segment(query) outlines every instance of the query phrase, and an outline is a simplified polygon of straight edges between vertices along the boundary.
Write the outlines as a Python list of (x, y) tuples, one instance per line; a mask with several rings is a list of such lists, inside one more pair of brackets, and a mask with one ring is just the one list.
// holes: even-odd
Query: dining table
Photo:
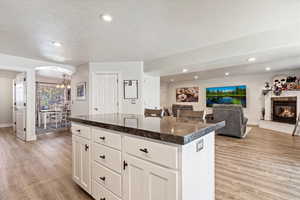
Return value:
[(63, 112), (60, 110), (40, 110), (39, 112), (38, 123), (39, 127), (41, 127), (42, 123), (44, 127), (42, 128), (47, 129), (47, 119), (50, 114), (54, 114), (61, 113)]

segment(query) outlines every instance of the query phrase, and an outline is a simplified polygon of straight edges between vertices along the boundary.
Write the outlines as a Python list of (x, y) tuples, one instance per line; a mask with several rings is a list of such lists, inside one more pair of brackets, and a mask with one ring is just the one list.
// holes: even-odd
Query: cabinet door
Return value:
[(74, 136), (72, 138), (72, 172), (73, 180), (78, 184), (80, 184), (81, 176), (81, 162), (82, 164), (81, 157), (81, 145), (80, 140), (76, 139), (78, 138)]
[(143, 160), (133, 157), (129, 155), (125, 155), (125, 162), (128, 164), (124, 171), (123, 187), (124, 197), (125, 200), (178, 200), (178, 172), (174, 170), (167, 169)]
[(90, 193), (91, 189), (91, 154), (90, 141), (86, 139), (79, 137), (73, 135), (72, 139), (73, 157), (73, 180), (89, 193)]
[(84, 189), (89, 193), (91, 192), (91, 154), (90, 141), (85, 139), (82, 139), (81, 148), (81, 169), (81, 181), (80, 181), (83, 188)]
[(159, 166), (158, 165), (150, 164), (149, 166), (148, 164), (149, 170), (147, 174), (147, 189), (148, 187), (147, 196), (147, 200), (178, 200), (178, 172), (174, 170), (167, 169)]
[(124, 200), (146, 200), (146, 187), (147, 179), (146, 181), (147, 176), (146, 167), (145, 163), (141, 160), (133, 157), (126, 154), (124, 157), (125, 157), (125, 162), (127, 163), (127, 167), (122, 169), (124, 169), (123, 180), (123, 194)]

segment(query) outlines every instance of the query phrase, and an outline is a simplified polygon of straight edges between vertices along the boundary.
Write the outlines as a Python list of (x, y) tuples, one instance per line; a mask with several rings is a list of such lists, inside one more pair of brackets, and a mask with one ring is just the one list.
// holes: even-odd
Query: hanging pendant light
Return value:
[(57, 84), (56, 87), (57, 88), (65, 89), (64, 88), (70, 89), (71, 88), (70, 81), (71, 80), (66, 79), (66, 75), (64, 74), (63, 76), (63, 80), (61, 84)]

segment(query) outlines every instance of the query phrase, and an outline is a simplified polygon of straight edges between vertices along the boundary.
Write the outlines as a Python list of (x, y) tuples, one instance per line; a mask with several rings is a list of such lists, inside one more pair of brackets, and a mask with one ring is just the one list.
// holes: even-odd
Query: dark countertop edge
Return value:
[(89, 120), (82, 119), (74, 117), (70, 117), (70, 120), (74, 122), (80, 123), (97, 127), (126, 133), (132, 135), (143, 137), (160, 141), (181, 145), (185, 145), (216, 130), (221, 128), (225, 126), (225, 121), (214, 123), (207, 127), (200, 129), (199, 131), (190, 133), (185, 136), (181, 136), (168, 134), (160, 133), (152, 131), (146, 130), (130, 127), (126, 127), (118, 125), (100, 122)]

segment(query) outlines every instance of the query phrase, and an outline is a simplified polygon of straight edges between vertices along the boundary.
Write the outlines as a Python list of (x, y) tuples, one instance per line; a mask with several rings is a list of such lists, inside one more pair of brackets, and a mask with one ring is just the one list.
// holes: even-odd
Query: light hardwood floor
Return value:
[[(246, 139), (243, 140), (221, 136), (217, 136), (216, 143), (216, 200), (300, 200), (300, 137), (293, 137), (286, 134), (274, 133), (270, 131), (257, 128), (253, 128)], [(41, 136), (37, 142), (29, 143), (24, 143), (16, 139), (12, 136), (11, 129), (0, 129), (0, 200), (90, 200), (92, 199), (71, 180), (71, 137), (70, 133), (63, 133)]]
[(216, 199), (220, 200), (300, 200), (300, 136), (295, 137), (282, 133), (274, 133), (273, 131), (257, 128), (253, 128), (246, 139), (238, 139), (227, 137), (217, 136), (216, 143)]

